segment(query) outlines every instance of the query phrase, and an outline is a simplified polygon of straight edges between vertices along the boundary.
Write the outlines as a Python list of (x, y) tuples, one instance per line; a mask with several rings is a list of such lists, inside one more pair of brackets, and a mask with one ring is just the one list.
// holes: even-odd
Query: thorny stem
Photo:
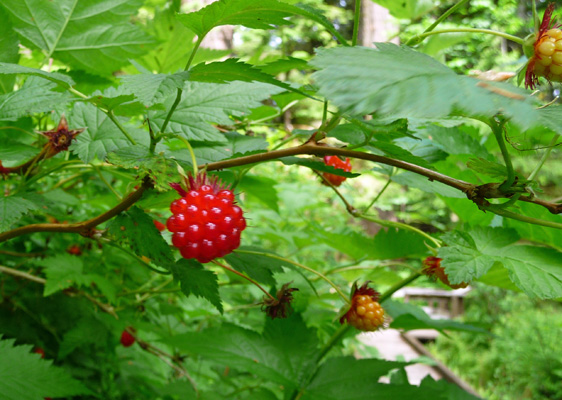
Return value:
[(407, 45), (419, 44), (425, 38), (433, 35), (449, 33), (481, 33), (493, 35), (505, 38), (523, 46), (524, 40), (516, 36), (510, 35), (506, 33), (493, 30), (486, 29), (470, 28), (452, 28), (450, 29), (445, 29), (437, 30), (416, 35), (411, 38), (406, 44)]
[[(170, 109), (160, 130), (163, 134), (164, 133), (174, 112), (179, 104), (180, 103), (183, 91), (181, 88), (178, 88), (176, 98)], [(184, 71), (188, 70), (203, 39), (204, 35), (200, 37), (199, 36), (196, 42), (186, 65)]]
[(555, 134), (548, 146), (547, 150), (545, 151), (540, 160), (538, 164), (529, 176), (528, 179), (530, 181), (534, 180), (537, 175), (546, 161), (550, 155), (558, 140), (560, 136), (561, 135)]
[(356, 46), (357, 44), (360, 19), (361, 9), (361, 0), (357, 0), (355, 1), (354, 24), (353, 29), (352, 42), (351, 46)]
[(212, 263), (225, 269), (247, 280), (251, 283), (257, 287), (267, 296), (272, 300), (275, 301), (276, 299), (268, 292), (257, 282), (251, 278), (237, 271), (230, 267), (219, 262), (213, 259)]
[(328, 283), (340, 296), (346, 303), (346, 304), (350, 304), (350, 300), (340, 288), (336, 284), (323, 274), (320, 272), (304, 265), (286, 258), (269, 253), (265, 252), (261, 252), (237, 249), (235, 252), (239, 253), (259, 255), (275, 259), (282, 261), (287, 262), (314, 274)]

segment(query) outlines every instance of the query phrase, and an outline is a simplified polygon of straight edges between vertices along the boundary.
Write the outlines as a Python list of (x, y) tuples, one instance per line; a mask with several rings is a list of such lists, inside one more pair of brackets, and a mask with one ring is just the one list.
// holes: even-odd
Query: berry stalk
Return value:
[(225, 269), (245, 279), (257, 287), (268, 297), (273, 301), (277, 300), (268, 292), (257, 282), (251, 278), (230, 267), (219, 262), (213, 259), (212, 263)]

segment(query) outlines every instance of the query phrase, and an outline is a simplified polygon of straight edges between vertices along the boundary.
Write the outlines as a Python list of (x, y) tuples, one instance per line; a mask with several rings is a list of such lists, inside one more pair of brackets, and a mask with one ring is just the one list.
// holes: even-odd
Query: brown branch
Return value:
[(26, 234), (38, 232), (69, 232), (78, 233), (86, 237), (91, 236), (91, 230), (98, 225), (112, 218), (128, 208), (141, 198), (145, 190), (152, 186), (150, 179), (146, 176), (140, 188), (130, 194), (113, 208), (102, 214), (89, 220), (78, 223), (66, 224), (53, 224), (49, 223), (33, 224), (14, 229), (0, 234), (0, 243), (13, 238)]

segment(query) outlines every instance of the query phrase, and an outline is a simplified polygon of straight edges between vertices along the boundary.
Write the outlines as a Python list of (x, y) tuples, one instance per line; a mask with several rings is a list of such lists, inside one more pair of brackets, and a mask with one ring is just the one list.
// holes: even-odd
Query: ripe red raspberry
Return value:
[(133, 345), (135, 341), (135, 340), (134, 336), (130, 334), (127, 330), (124, 330), (122, 333), (120, 340), (121, 344), (125, 347), (129, 347)]
[[(337, 169), (341, 169), (347, 172), (351, 172), (352, 168), (348, 157), (344, 162), (337, 156), (324, 156), (324, 163)], [(347, 178), (345, 177), (332, 174), (324, 172), (323, 175), (332, 185), (336, 186), (340, 186)]]
[(153, 220), (153, 222), (156, 228), (161, 232), (165, 230), (166, 229), (166, 225), (161, 222), (157, 220)]
[(384, 323), (384, 310), (378, 302), (379, 297), (379, 293), (367, 286), (369, 282), (367, 282), (358, 288), (355, 282), (352, 289), (351, 303), (346, 312), (340, 319), (341, 325), (345, 322), (359, 330), (366, 331), (374, 331), (380, 328)]
[(178, 183), (171, 186), (183, 197), (172, 202), (170, 206), (173, 215), (167, 221), (167, 229), (172, 233), (172, 244), (179, 249), (182, 256), (187, 259), (193, 258), (202, 263), (206, 263), (216, 258), (225, 256), (240, 246), (240, 234), (246, 227), (246, 222), (241, 208), (235, 204), (235, 198), (233, 192), (214, 177), (209, 178), (206, 174), (201, 174), (194, 178), (190, 174), (185, 183), (187, 190), (183, 189)]
[(466, 283), (462, 282), (458, 284), (450, 284), (448, 277), (443, 268), (440, 264), (442, 259), (437, 257), (430, 256), (426, 258), (423, 262), (424, 267), (422, 271), (424, 274), (430, 277), (439, 279), (443, 283), (448, 286), (454, 289), (465, 288), (469, 285)]

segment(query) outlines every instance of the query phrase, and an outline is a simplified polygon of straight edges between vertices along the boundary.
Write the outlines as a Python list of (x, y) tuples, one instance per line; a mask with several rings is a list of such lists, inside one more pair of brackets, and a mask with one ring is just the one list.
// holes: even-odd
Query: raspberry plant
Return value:
[[(550, 5), (541, 24), (535, 9), (535, 35), (527, 40), (509, 33), (466, 27), (439, 29), (439, 24), (467, 4), (462, 0), (399, 46), (389, 43), (357, 47), (361, 0), (357, 0), (351, 34), (323, 14), (316, 0), (303, 5), (275, 0), (219, 0), (195, 12), (184, 9), (178, 1), (83, 1), (4, 0), (0, 5), (0, 179), (0, 398), (21, 400), (42, 398), (321, 399), (392, 398), (472, 399), (476, 397), (451, 384), (427, 378), (418, 386), (396, 378), (385, 384), (378, 381), (410, 363), (353, 357), (358, 331), (431, 328), (485, 334), (486, 329), (457, 321), (432, 321), (419, 307), (390, 299), (396, 291), (415, 282), (448, 288), (488, 285), (520, 291), (533, 298), (562, 299), (562, 251), (559, 186), (542, 184), (559, 166), (556, 150), (562, 130), (561, 106), (546, 99), (550, 82), (558, 81), (560, 30)], [(520, 68), (519, 80), (543, 94), (536, 95), (511, 83), (458, 74), (427, 53), (426, 39), (453, 32), (499, 36), (519, 46), (531, 42), (530, 60)], [(299, 23), (310, 24), (327, 42), (311, 55), (285, 53), (289, 47), (252, 50), (252, 56), (222, 59), (226, 53), (202, 48), (206, 35), (227, 24), (284, 41), (286, 30)], [(416, 21), (430, 10), (426, 2), (381, 2), (395, 17)], [(293, 110), (310, 112), (310, 129), (293, 129), (280, 118)], [(541, 155), (515, 152), (513, 137), (523, 137), (535, 144)], [(406, 194), (419, 200), (404, 206), (397, 219), (384, 216)], [(355, 280), (372, 282), (357, 288)], [(32, 349), (44, 349), (45, 360)], [(320, 185), (317, 174), (331, 185)], [(433, 283), (424, 273), (442, 282)]]

